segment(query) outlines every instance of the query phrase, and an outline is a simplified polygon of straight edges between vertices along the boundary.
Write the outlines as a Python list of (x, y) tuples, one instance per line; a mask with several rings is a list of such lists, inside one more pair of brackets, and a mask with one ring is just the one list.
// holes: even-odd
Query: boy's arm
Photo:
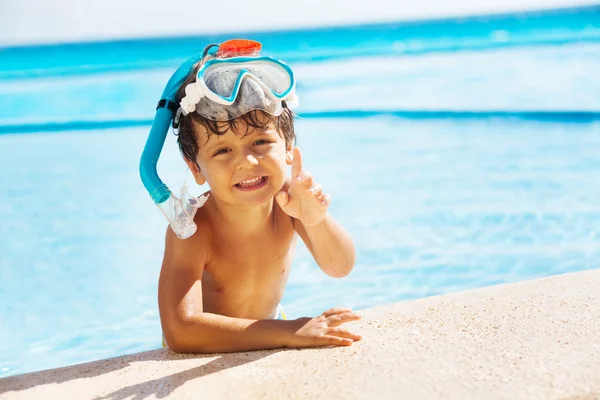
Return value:
[(208, 260), (208, 246), (199, 234), (185, 240), (178, 239), (169, 227), (166, 235), (165, 252), (159, 282), (158, 297), (161, 322), (165, 339), (169, 347), (176, 352), (188, 353), (205, 352), (228, 352), (246, 350), (275, 348), (285, 346), (285, 325), (280, 321), (261, 321), (232, 318), (203, 312), (202, 293), (202, 277), (204, 266)]
[(281, 191), (277, 193), (276, 198), (277, 203), (285, 213), (293, 218), (294, 228), (301, 237), (321, 269), (327, 274), (333, 277), (343, 277), (349, 274), (353, 268), (355, 261), (355, 249), (352, 240), (348, 234), (327, 212), (331, 198), (321, 190), (321, 186), (315, 182), (310, 174), (303, 169), (301, 151), (296, 146), (293, 150), (292, 173), (292, 179), (283, 186)]
[(320, 268), (328, 275), (334, 277), (346, 277), (352, 270), (355, 263), (355, 248), (352, 240), (348, 233), (334, 219), (330, 214), (327, 214), (322, 222), (314, 226), (304, 226), (300, 220), (294, 218), (294, 227), (311, 253)]
[(158, 301), (163, 334), (168, 345), (172, 350), (181, 353), (204, 353), (229, 352), (286, 347), (301, 347), (335, 345), (349, 345), (360, 338), (339, 327), (344, 323), (360, 318), (348, 310), (333, 310), (316, 318), (304, 318), (288, 321), (239, 319), (203, 312), (202, 299), (202, 272), (208, 256), (207, 246), (201, 242), (202, 235), (197, 235), (185, 240), (179, 240), (169, 228), (167, 233), (164, 260), (159, 280)]

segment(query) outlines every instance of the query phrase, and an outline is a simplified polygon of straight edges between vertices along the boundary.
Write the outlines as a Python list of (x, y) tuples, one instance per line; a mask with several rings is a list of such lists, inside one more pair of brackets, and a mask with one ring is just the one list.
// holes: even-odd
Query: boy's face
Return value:
[(260, 206), (271, 200), (282, 187), (286, 178), (286, 165), (290, 165), (292, 161), (292, 149), (278, 133), (274, 127), (269, 126), (262, 129), (250, 127), (240, 122), (235, 131), (230, 129), (223, 135), (212, 134), (208, 136), (204, 127), (197, 125), (196, 134), (199, 145), (198, 155), (196, 159), (198, 166), (186, 160), (195, 177), (197, 183), (202, 185), (205, 181), (209, 184), (213, 196), (226, 203), (245, 206)]

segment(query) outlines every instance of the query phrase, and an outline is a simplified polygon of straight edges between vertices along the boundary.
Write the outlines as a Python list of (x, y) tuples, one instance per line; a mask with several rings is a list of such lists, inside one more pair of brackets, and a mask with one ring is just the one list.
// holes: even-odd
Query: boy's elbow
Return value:
[(334, 278), (343, 278), (349, 275), (352, 270), (353, 270), (355, 261), (354, 257), (353, 257), (345, 262), (339, 263), (332, 263), (322, 268), (326, 274)]
[(356, 256), (354, 251), (350, 251), (352, 252), (349, 252), (348, 257), (340, 268), (338, 268), (338, 271), (340, 275), (339, 277), (342, 278), (348, 276), (355, 266)]
[(176, 339), (174, 341), (173, 339), (170, 341), (166, 340), (166, 344), (169, 349), (176, 353), (183, 354), (202, 354), (211, 353), (211, 351), (205, 350), (202, 346), (197, 343), (193, 344), (193, 345), (188, 342)]
[(165, 340), (167, 347), (171, 350), (176, 353), (183, 354), (188, 354), (192, 353), (187, 345), (183, 342), (174, 337), (168, 338), (165, 335)]
[(163, 334), (165, 342), (169, 349), (177, 353), (185, 354), (198, 353), (204, 353), (204, 346), (201, 340), (201, 335), (195, 335), (190, 323), (184, 320), (179, 321), (175, 321), (162, 329), (164, 329)]
[(343, 278), (349, 275), (352, 269), (352, 267), (350, 267), (346, 269), (333, 269), (333, 273), (328, 274), (332, 277), (337, 278)]
[(185, 341), (186, 334), (185, 330), (171, 326), (164, 330), (163, 335), (165, 343), (169, 349), (177, 353), (185, 354), (188, 353), (192, 353), (191, 347), (186, 339)]

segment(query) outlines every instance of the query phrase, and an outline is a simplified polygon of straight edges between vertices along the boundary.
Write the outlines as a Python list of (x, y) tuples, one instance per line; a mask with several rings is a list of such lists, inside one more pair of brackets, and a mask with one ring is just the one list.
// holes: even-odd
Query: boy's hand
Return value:
[(355, 341), (361, 340), (361, 336), (352, 333), (340, 326), (348, 322), (360, 320), (360, 316), (354, 313), (350, 309), (338, 308), (333, 308), (314, 318), (301, 318), (290, 322), (297, 322), (290, 340), (286, 347), (314, 347), (335, 345), (338, 346), (349, 346)]
[(288, 192), (282, 191), (276, 194), (276, 199), (282, 210), (292, 217), (300, 220), (304, 226), (308, 227), (317, 225), (325, 218), (330, 201), (330, 196), (326, 194), (322, 193), (321, 186), (315, 183), (311, 175), (302, 169), (302, 157), (299, 149), (296, 146), (293, 150), (292, 173), (292, 180)]

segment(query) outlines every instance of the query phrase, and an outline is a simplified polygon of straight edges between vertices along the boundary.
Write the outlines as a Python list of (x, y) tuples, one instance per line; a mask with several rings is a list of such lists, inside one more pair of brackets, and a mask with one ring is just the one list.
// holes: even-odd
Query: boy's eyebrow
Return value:
[(210, 137), (207, 141), (206, 140), (205, 147), (206, 151), (210, 152), (211, 151), (218, 147), (223, 145), (225, 143), (220, 143), (218, 140), (221, 138), (219, 137), (214, 140), (209, 142)]
[(204, 146), (206, 150), (206, 151), (210, 151), (216, 147), (218, 145), (215, 143), (208, 144), (208, 143)]
[(262, 129), (256, 129), (255, 132), (258, 135), (268, 135), (273, 136), (271, 135), (276, 135), (279, 133), (273, 128), (266, 128)]
[[(274, 129), (271, 128), (261, 129), (256, 128), (252, 133), (246, 135), (238, 139), (243, 139), (250, 138), (250, 140), (253, 140), (252, 137), (256, 138), (256, 136), (271, 136), (278, 135), (278, 132)], [(210, 152), (214, 150), (219, 147), (227, 145), (226, 140), (228, 140), (219, 135), (215, 135), (218, 137), (213, 141), (208, 140), (205, 142), (205, 146), (203, 146), (206, 152)], [(214, 134), (210, 136), (215, 136)], [(219, 140), (223, 140), (222, 142)]]

